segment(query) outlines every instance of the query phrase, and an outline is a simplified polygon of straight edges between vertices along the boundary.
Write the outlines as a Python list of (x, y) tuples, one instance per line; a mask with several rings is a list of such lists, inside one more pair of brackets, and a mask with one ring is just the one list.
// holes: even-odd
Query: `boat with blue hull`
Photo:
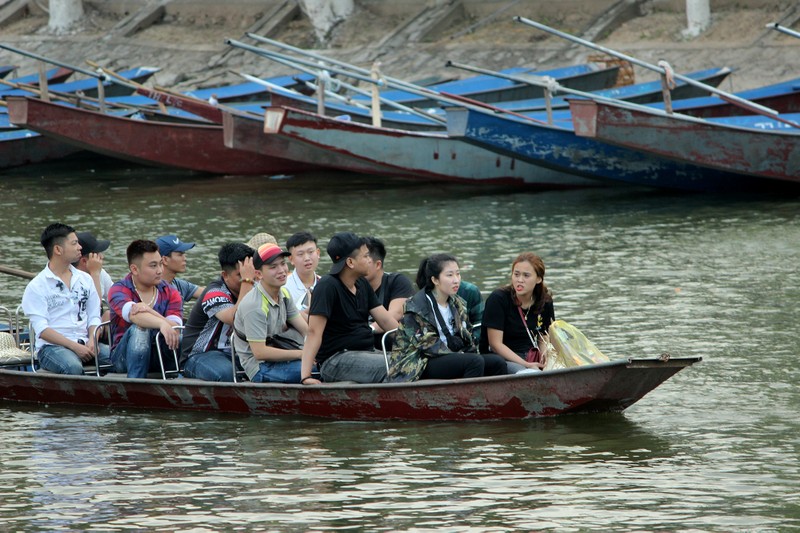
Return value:
[(502, 153), (557, 170), (614, 182), (619, 182), (667, 189), (703, 192), (733, 192), (759, 190), (782, 190), (786, 186), (777, 180), (756, 182), (746, 176), (653, 156), (644, 152), (621, 147), (577, 135), (571, 124), (550, 125), (523, 118), (472, 109), (447, 109), (447, 123), (449, 135)]

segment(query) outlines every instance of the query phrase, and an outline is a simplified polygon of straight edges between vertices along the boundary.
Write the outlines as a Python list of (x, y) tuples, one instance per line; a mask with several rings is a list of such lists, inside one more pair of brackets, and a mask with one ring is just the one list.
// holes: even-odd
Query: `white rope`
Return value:
[(667, 86), (670, 90), (675, 89), (676, 85), (674, 77), (674, 71), (670, 64), (665, 60), (659, 60), (656, 65), (664, 69)]

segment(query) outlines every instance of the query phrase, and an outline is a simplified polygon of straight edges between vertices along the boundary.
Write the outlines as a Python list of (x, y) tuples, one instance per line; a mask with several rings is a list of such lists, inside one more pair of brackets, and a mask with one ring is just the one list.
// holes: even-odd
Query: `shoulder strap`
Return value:
[(521, 306), (516, 306), (518, 311), (525, 330), (528, 336), (533, 348), (535, 348), (539, 345), (534, 341), (533, 337), (522, 312)]

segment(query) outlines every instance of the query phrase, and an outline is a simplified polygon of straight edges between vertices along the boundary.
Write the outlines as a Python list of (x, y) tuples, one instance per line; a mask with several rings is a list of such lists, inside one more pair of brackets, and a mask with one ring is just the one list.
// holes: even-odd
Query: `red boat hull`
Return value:
[(454, 380), (429, 380), (397, 384), (350, 384), (338, 383), (310, 386), (267, 383), (214, 383), (180, 378), (171, 380), (133, 379), (106, 376), (102, 378), (0, 370), (0, 400), (40, 404), (218, 412), (276, 416), (305, 416), (349, 420), (475, 420), (522, 419), (580, 412), (622, 411), (680, 370), (697, 362), (701, 358), (683, 358), (664, 361), (652, 359), (614, 361), (607, 363), (539, 373)]
[(163, 166), (210, 173), (238, 175), (266, 175), (303, 172), (315, 168), (308, 164), (226, 148), (223, 143), (223, 126), (212, 125), (186, 124), (137, 120), (46, 102), (31, 98), (8, 98), (8, 109), (11, 122), (80, 148), (145, 165)]

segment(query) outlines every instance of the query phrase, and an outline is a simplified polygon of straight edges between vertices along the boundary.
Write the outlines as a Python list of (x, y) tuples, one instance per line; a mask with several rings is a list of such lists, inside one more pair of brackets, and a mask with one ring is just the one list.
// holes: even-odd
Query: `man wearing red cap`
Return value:
[(286, 259), (291, 253), (282, 250), (277, 244), (267, 243), (260, 246), (253, 257), (253, 266), (261, 273), (261, 279), (253, 289), (240, 299), (235, 315), (233, 345), (242, 367), (250, 380), (254, 382), (270, 382), (299, 383), (303, 339), (307, 332), (307, 324), (300, 315), (285, 285), (288, 275)]
[(309, 311), (309, 323), (307, 339), (303, 350), (302, 383), (307, 385), (321, 383), (311, 376), (314, 361), (319, 364), (321, 377), (325, 381), (354, 381), (360, 383), (375, 383), (384, 381), (386, 377), (386, 363), (382, 354), (373, 348), (373, 333), (369, 321), (370, 314), (382, 329), (387, 330), (398, 328), (398, 323), (381, 304), (371, 286), (364, 277), (369, 271), (371, 263), (366, 240), (348, 232), (336, 233), (329, 241), (327, 251), (333, 263), (329, 274), (322, 277), (315, 288)]

